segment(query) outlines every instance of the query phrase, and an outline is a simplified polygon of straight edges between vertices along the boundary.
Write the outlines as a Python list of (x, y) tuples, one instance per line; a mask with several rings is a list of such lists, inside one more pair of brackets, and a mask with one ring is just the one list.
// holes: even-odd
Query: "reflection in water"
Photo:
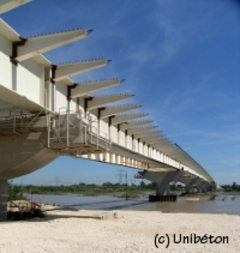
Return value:
[(126, 200), (127, 199), (118, 198), (106, 195), (107, 196), (87, 197), (80, 195), (69, 194), (65, 195), (43, 195), (35, 194), (31, 196), (29, 193), (24, 195), (29, 198), (40, 201), (45, 204), (53, 204), (60, 205), (64, 207), (75, 209), (96, 210), (115, 210), (124, 209), (128, 210), (151, 211), (172, 212), (195, 213), (221, 213), (236, 214), (240, 214), (240, 195), (236, 195), (235, 198), (229, 195), (219, 196), (212, 201), (209, 200), (209, 197), (203, 197), (198, 201), (187, 201), (185, 197), (178, 197), (177, 202), (148, 202), (147, 198), (130, 199)]
[(130, 208), (135, 210), (150, 211), (174, 212), (191, 213), (221, 213), (236, 214), (240, 214), (240, 196), (236, 196), (236, 198), (232, 200), (232, 196), (226, 195), (226, 196), (223, 202), (222, 198), (217, 198), (213, 201), (209, 200), (209, 197), (203, 197), (198, 201), (187, 201), (185, 197), (179, 197), (176, 202), (152, 202), (140, 207), (136, 207)]
[(126, 208), (132, 206), (148, 204), (148, 199), (144, 198), (131, 199), (127, 200), (123, 198), (118, 198), (107, 195), (103, 196), (92, 197), (88, 197), (80, 195), (71, 194), (63, 195), (47, 195), (35, 194), (31, 196), (31, 194), (24, 194), (27, 198), (35, 200), (40, 201), (44, 204), (54, 204), (73, 209), (98, 210), (114, 210)]

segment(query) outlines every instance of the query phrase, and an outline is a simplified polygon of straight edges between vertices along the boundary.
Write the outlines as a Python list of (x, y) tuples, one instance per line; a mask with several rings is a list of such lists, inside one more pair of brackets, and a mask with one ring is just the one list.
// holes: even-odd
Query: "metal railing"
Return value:
[(48, 118), (41, 115), (42, 111), (41, 111), (37, 114), (36, 114), (14, 115), (5, 117), (1, 117), (0, 120), (1, 124), (0, 125), (0, 133), (19, 134), (27, 132), (38, 132), (47, 131), (48, 127)]
[(74, 113), (67, 110), (63, 112), (65, 113), (60, 113), (56, 115), (50, 115), (48, 120), (49, 124), (48, 132), (49, 130), (48, 139), (48, 144), (49, 148), (52, 148), (58, 144), (58, 147), (61, 143), (63, 148), (71, 147), (76, 146), (77, 149), (77, 144), (92, 145), (97, 149), (101, 148), (106, 151), (110, 151), (111, 147), (111, 140), (109, 136), (98, 128), (92, 125), (91, 121), (88, 121), (79, 114)]

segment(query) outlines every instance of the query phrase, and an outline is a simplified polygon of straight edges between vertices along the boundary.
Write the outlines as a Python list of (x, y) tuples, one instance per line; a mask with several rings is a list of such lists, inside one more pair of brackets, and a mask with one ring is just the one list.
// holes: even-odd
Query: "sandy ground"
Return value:
[[(240, 252), (240, 215), (211, 214), (193, 214), (134, 211), (99, 212), (91, 211), (52, 211), (48, 217), (43, 219), (34, 219), (30, 221), (4, 222), (0, 224), (0, 252), (18, 253), (59, 252), (69, 253), (84, 252), (169, 252), (175, 253), (190, 252), (197, 252), (202, 253), (209, 252), (232, 252), (236, 253)], [(202, 242), (194, 243), (183, 243), (183, 236), (192, 236), (193, 239), (194, 234), (201, 237)], [(202, 238), (205, 234), (212, 235), (212, 243), (207, 239)], [(169, 239), (169, 245), (166, 249), (167, 243), (167, 236)], [(223, 243), (224, 237), (229, 239)], [(215, 238), (218, 243), (214, 242)]]

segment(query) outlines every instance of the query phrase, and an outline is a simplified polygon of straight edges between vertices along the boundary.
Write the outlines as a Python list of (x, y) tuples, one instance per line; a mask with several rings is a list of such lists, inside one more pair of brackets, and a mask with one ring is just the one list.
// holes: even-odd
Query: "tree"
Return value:
[(12, 185), (11, 182), (8, 182), (8, 201), (19, 200), (26, 200), (26, 199), (23, 195), (22, 190), (21, 192), (21, 187)]
[(235, 191), (237, 191), (239, 187), (238, 186), (236, 182), (233, 182), (232, 186), (232, 190)]

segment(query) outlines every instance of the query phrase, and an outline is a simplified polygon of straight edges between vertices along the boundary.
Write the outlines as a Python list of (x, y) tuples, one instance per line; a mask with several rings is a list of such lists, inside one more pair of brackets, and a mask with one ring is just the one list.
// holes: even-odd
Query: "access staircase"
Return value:
[(51, 149), (59, 152), (63, 155), (67, 155), (76, 157), (81, 155), (94, 154), (108, 152), (111, 150), (111, 140), (109, 136), (105, 133), (101, 132), (97, 127), (92, 126), (92, 122), (80, 116), (82, 115), (75, 113), (68, 112), (64, 113), (60, 113), (57, 115), (49, 115), (49, 134), (48, 147)]

